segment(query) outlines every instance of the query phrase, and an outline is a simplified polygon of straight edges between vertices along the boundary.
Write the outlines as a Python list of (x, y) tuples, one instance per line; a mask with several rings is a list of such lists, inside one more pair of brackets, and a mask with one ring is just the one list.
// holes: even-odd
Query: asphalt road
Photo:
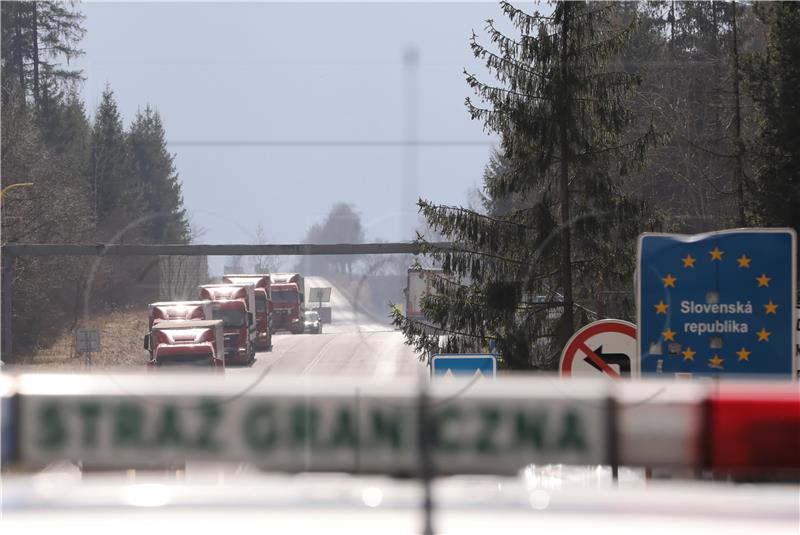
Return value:
[[(396, 376), (414, 376), (425, 371), (423, 366), (414, 350), (405, 344), (401, 333), (388, 324), (381, 324), (357, 308), (348, 298), (333, 287), (331, 295), (332, 324), (324, 324), (322, 334), (297, 334), (281, 333), (274, 335), (272, 352), (258, 352), (252, 367), (228, 367), (225, 373), (242, 374), (254, 374), (315, 375), (332, 376), (336, 375), (389, 377)], [(332, 286), (327, 280), (319, 277), (306, 277), (306, 288)]]

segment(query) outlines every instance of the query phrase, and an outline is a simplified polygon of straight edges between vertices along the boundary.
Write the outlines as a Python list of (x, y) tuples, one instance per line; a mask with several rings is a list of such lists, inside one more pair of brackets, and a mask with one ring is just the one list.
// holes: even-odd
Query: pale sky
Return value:
[[(150, 103), (161, 113), (183, 186), (185, 204), (195, 225), (205, 230), (202, 243), (252, 243), (256, 226), (261, 223), (270, 243), (298, 243), (312, 223), (321, 221), (336, 201), (352, 203), (361, 214), (368, 240), (409, 240), (417, 223), (414, 201), (419, 196), (447, 204), (466, 204), (469, 190), (478, 186), (494, 137), (487, 136), (480, 123), (470, 120), (463, 101), (471, 93), (464, 80), (464, 68), (488, 78), (485, 68), (473, 58), (468, 44), (472, 29), (481, 34), (487, 18), (503, 19), (497, 3), (383, 3), (267, 4), (159, 3), (84, 3), (79, 6), (86, 16), (85, 56), (78, 62), (86, 77), (82, 93), (91, 115), (107, 82), (113, 88), (127, 127), (138, 108)], [(404, 140), (408, 132), (403, 100), (415, 78), (402, 57), (410, 46), (418, 49), (418, 140), (460, 143), (418, 147), (417, 186), (408, 180), (407, 148), (379, 144)], [(260, 142), (303, 142), (299, 145), (264, 145)], [(368, 141), (368, 146), (340, 145), (352, 141)], [(333, 141), (333, 147), (308, 144)]]

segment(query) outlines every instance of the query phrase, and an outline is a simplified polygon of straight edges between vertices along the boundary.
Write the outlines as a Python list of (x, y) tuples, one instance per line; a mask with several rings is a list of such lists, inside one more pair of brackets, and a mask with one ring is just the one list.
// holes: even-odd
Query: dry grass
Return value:
[[(100, 330), (101, 352), (92, 354), (92, 367), (144, 367), (148, 358), (147, 352), (142, 347), (143, 336), (147, 333), (148, 319), (147, 310), (128, 310), (115, 312), (94, 319), (80, 328)], [(50, 369), (61, 371), (76, 370), (85, 370), (86, 366), (84, 359), (75, 355), (74, 344), (75, 332), (70, 330), (58, 337), (51, 346), (23, 356), (12, 364), (24, 368), (36, 368), (38, 372)]]

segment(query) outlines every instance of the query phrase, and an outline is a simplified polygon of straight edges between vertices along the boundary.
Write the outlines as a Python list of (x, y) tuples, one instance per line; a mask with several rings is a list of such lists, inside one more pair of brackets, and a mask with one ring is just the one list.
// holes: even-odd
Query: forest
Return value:
[[(70, 67), (70, 61), (83, 54), (80, 45), (85, 31), (79, 5), (45, 2), (2, 2), (2, 187), (20, 183), (33, 183), (31, 187), (9, 189), (2, 199), (2, 243), (126, 243), (137, 244), (188, 243), (192, 238), (173, 155), (167, 150), (165, 129), (157, 109), (145, 103), (126, 129), (110, 85), (105, 88), (98, 107), (89, 113), (78, 95), (83, 73)], [(86, 313), (142, 305), (158, 295), (159, 271), (158, 258), (107, 259), (95, 265), (94, 259), (67, 257), (28, 257), (15, 259), (13, 270), (13, 324), (15, 347), (23, 350), (45, 344), (66, 327), (74, 327)], [(82, 297), (91, 291), (90, 310), (85, 310)]]
[[(418, 238), (428, 258), (444, 269), (434, 294), (423, 300), (427, 323), (413, 322), (395, 310), (393, 321), (417, 349), (459, 352), (481, 350), (494, 340), (507, 368), (551, 370), (557, 361), (557, 350), (577, 327), (599, 317), (633, 318), (636, 236), (645, 231), (693, 233), (736, 227), (800, 227), (800, 31), (800, 4), (791, 2), (552, 2), (541, 4), (499, 2), (496, 21), (474, 21), (474, 31), (464, 27), (464, 46), (484, 65), (478, 72), (464, 71), (465, 111), (479, 127), (500, 139), (485, 166), (478, 205), (453, 206), (422, 198), (417, 205), (427, 231)], [(2, 2), (2, 188), (30, 182), (35, 186), (9, 189), (2, 199), (2, 243), (80, 243), (185, 244), (198, 237), (183, 202), (182, 184), (156, 103), (145, 103), (126, 126), (109, 84), (95, 109), (88, 110), (79, 93), (84, 74), (73, 66), (86, 32), (79, 3)], [(15, 346), (23, 350), (46, 344), (51, 336), (77, 325), (84, 314), (142, 306), (159, 294), (160, 259), (103, 260), (57, 257), (17, 258), (13, 266)], [(308, 229), (307, 242), (362, 241), (365, 234), (354, 208), (344, 202), (334, 206), (327, 220)], [(318, 272), (351, 274), (353, 258), (314, 259)]]

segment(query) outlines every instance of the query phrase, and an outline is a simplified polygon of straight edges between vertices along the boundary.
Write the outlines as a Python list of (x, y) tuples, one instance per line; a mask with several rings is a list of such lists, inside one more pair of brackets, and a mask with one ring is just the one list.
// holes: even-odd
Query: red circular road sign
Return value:
[(640, 372), (636, 338), (636, 326), (630, 322), (613, 319), (607, 319), (594, 322), (578, 330), (570, 339), (562, 352), (559, 369), (562, 376), (597, 376), (601, 374), (617, 379), (623, 377), (638, 377)]

